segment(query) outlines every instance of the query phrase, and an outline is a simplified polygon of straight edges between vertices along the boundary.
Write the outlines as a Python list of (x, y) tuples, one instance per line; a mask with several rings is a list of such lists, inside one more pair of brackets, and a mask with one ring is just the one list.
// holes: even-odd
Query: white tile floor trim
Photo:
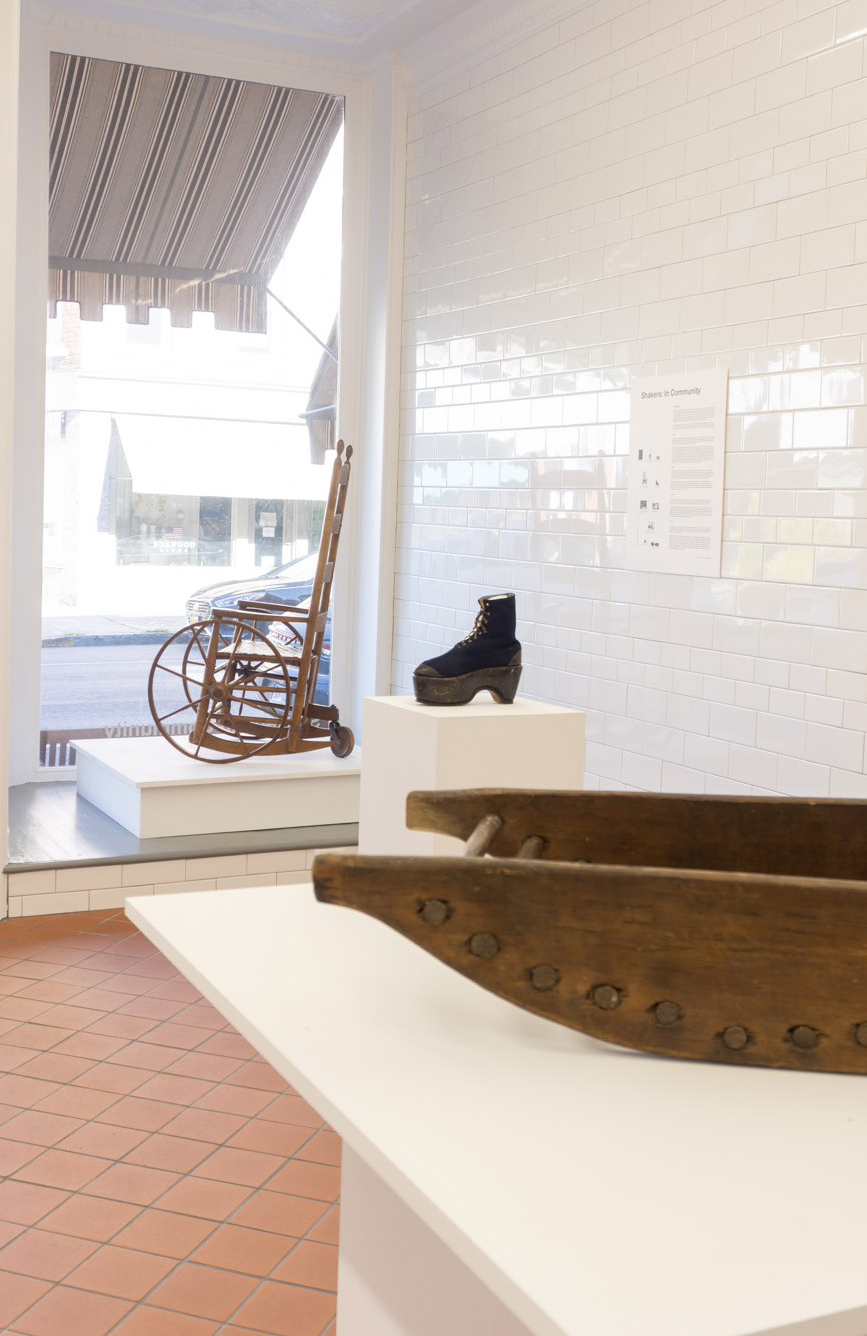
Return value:
[[(8, 917), (18, 917), (120, 907), (127, 895), (165, 894), (251, 886), (291, 884), (308, 880), (313, 858), (323, 850), (311, 848), (281, 852), (260, 852), (245, 854), (39, 870), (11, 873), (6, 878), (8, 893)], [(352, 852), (348, 846), (326, 850), (330, 852)]]

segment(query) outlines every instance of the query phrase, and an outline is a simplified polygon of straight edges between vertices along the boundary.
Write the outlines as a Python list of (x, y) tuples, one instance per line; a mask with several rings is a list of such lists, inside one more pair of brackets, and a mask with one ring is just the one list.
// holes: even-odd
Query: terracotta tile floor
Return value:
[(334, 1336), (340, 1143), (317, 1115), (118, 911), (114, 910), (0, 922), (0, 1331), (28, 1336), (244, 1336)]

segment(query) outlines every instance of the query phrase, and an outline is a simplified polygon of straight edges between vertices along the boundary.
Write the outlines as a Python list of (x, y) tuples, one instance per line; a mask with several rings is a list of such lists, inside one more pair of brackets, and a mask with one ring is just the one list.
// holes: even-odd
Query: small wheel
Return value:
[(354, 735), (351, 729), (347, 726), (332, 722), (330, 726), (331, 750), (335, 756), (342, 759), (350, 755), (353, 750), (355, 742)]

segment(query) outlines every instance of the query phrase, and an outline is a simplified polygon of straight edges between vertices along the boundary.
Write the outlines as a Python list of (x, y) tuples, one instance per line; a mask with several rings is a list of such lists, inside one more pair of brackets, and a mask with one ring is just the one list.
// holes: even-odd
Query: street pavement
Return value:
[[(176, 631), (187, 625), (185, 618), (176, 616), (152, 617), (80, 616), (43, 618), (40, 727), (42, 731), (106, 730), (106, 736), (127, 736), (141, 726), (151, 730), (154, 723), (148, 703), (148, 683), (151, 666), (160, 646)], [(181, 678), (159, 673), (158, 706), (161, 715), (182, 706), (186, 699)], [(328, 698), (328, 661), (326, 657), (315, 700), (325, 703)], [(180, 665), (185, 647), (180, 642), (164, 662)], [(192, 711), (182, 710), (170, 720), (180, 726), (192, 723)]]
[[(152, 663), (166, 635), (161, 635), (153, 644), (107, 643), (105, 638), (96, 644), (64, 644), (42, 648), (40, 729), (47, 730), (106, 729), (106, 736), (124, 736), (118, 730), (154, 725), (148, 701), (148, 682)], [(161, 715), (177, 709), (187, 701), (181, 677), (161, 672), (157, 677), (157, 705)], [(183, 658), (184, 644), (179, 642), (160, 662), (180, 668)], [(326, 666), (320, 678), (316, 698), (321, 704), (328, 700), (328, 675)], [(192, 724), (192, 712), (184, 709), (170, 721), (180, 725)]]
[[(42, 648), (42, 685), (41, 726), (43, 730), (67, 729), (114, 728), (153, 724), (148, 702), (147, 691), (150, 668), (157, 651), (157, 644), (117, 643), (67, 645)], [(183, 646), (179, 644), (175, 656), (179, 664), (182, 657)], [(180, 679), (166, 679), (166, 688), (174, 680), (182, 690)], [(166, 709), (174, 708), (174, 699), (166, 702)], [(178, 693), (177, 704), (181, 704), (182, 698)], [(159, 636), (159, 643), (168, 636)]]

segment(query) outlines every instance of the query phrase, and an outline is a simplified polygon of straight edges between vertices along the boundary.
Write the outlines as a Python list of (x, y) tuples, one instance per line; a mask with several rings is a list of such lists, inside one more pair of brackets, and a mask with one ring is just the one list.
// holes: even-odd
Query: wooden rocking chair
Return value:
[[(314, 699), (324, 643), (337, 550), (344, 517), (352, 448), (339, 441), (327, 501), (317, 564), (309, 605), (297, 606), (261, 601), (243, 601), (236, 609), (214, 610), (211, 619), (193, 623), (171, 636), (160, 649), (151, 668), (148, 690), (150, 708), (160, 735), (185, 755), (214, 764), (229, 763), (255, 755), (280, 755), (329, 747), (336, 756), (347, 757), (355, 746), (352, 730), (340, 724), (337, 706), (316, 704)], [(190, 733), (180, 735), (168, 726), (190, 720)]]

